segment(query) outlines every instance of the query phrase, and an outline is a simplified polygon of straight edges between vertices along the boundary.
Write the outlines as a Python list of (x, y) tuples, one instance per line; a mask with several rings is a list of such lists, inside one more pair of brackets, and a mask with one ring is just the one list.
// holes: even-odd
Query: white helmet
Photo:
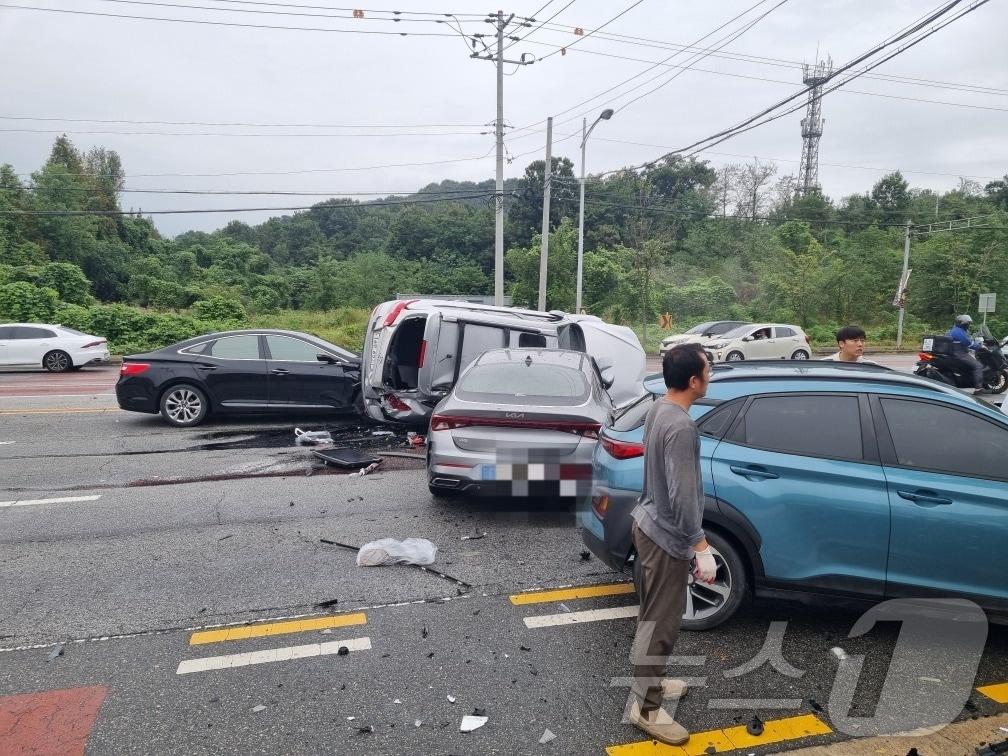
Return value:
[(970, 315), (966, 314), (962, 314), (955, 318), (955, 325), (967, 328), (973, 324), (973, 321)]

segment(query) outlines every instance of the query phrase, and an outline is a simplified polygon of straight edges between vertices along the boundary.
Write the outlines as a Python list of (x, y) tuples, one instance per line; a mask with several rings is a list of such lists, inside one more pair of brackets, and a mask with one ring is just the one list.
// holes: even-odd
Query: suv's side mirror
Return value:
[(615, 381), (615, 375), (614, 368), (610, 365), (600, 370), (601, 379), (603, 387), (607, 390), (611, 388)]
[(750, 335), (748, 336), (743, 337), (742, 341), (745, 342), (750, 342), (754, 340), (754, 336)]
[(323, 353), (319, 352), (321, 353), (317, 353), (316, 357), (319, 362), (324, 362), (330, 364), (336, 364), (338, 361), (334, 356), (327, 353)]

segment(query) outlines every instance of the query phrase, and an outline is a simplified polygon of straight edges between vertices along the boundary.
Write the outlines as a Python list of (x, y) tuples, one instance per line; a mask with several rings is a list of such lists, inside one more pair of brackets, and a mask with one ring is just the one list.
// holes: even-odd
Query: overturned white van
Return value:
[(617, 406), (640, 396), (645, 370), (645, 352), (632, 328), (605, 323), (595, 316), (536, 311), (440, 300), (420, 299), (383, 302), (369, 316), (362, 358), (362, 391), (366, 413), (375, 420), (400, 422), (412, 425), (426, 425), (434, 408), (453, 387), (461, 371), (485, 351), (505, 347), (559, 348), (585, 352), (594, 358), (607, 383), (611, 382), (609, 392)]

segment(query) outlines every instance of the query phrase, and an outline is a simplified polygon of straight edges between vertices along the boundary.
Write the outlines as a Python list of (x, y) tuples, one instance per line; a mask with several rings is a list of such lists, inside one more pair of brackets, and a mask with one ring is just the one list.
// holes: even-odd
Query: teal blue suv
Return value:
[[(691, 581), (683, 628), (698, 630), (713, 628), (730, 618), (748, 595), (859, 603), (902, 597), (956, 597), (972, 599), (992, 615), (1008, 616), (1008, 417), (989, 404), (946, 385), (879, 366), (806, 361), (799, 364), (749, 361), (715, 366), (708, 394), (691, 412), (699, 428), (705, 495), (704, 529), (715, 552), (718, 574), (713, 586)], [(645, 379), (646, 393), (604, 428), (595, 451), (593, 494), (579, 509), (578, 518), (585, 544), (615, 570), (634, 571), (631, 514), (641, 490), (643, 471), (643, 422), (652, 402), (666, 391), (660, 374)]]

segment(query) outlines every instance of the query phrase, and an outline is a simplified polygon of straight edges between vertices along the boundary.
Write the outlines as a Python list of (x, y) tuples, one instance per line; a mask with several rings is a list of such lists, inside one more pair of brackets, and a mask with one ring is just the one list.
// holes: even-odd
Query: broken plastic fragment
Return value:
[(461, 537), (461, 541), (472, 540), (477, 540), (485, 538), (488, 535), (486, 531), (472, 535), (465, 535)]
[(481, 727), (487, 723), (489, 717), (483, 716), (464, 716), (460, 726), (460, 732), (466, 733), (471, 732)]
[(347, 721), (353, 721), (357, 718), (354, 716), (349, 716), (345, 719), (347, 719)]
[(580, 552), (580, 557), (582, 561), (590, 561), (591, 557), (591, 553), (589, 551), (585, 550)]
[(470, 716), (479, 717), (483, 717), (487, 715), (485, 709), (480, 708), (476, 707), (478, 708), (474, 708), (473, 714)]
[(848, 658), (847, 654), (842, 648), (838, 647), (834, 647), (829, 650), (835, 657), (840, 660), (844, 660)]
[(415, 720), (414, 725), (414, 726), (418, 728), (422, 726), (423, 723), (422, 720), (417, 719), (419, 720)]
[(763, 734), (764, 730), (764, 724), (760, 718), (755, 714), (747, 725), (746, 730), (752, 736), (757, 737)]
[(550, 742), (558, 737), (547, 728), (544, 732), (539, 741), (539, 744), (545, 744)]
[(334, 606), (338, 604), (338, 599), (329, 599), (314, 604), (314, 608), (328, 608)]
[(393, 703), (396, 704), (401, 704), (401, 700), (399, 699), (394, 699)]
[(448, 695), (447, 698), (448, 702), (453, 704), (456, 702), (456, 698), (454, 696)]
[(47, 661), (50, 662), (63, 655), (64, 651), (64, 644), (58, 644), (50, 653), (48, 656)]
[(339, 646), (337, 653), (338, 656), (345, 656), (349, 654), (349, 648), (345, 646)]
[(358, 728), (358, 734), (370, 734), (375, 732), (374, 728), (371, 724), (367, 726), (363, 726)]
[(257, 705), (251, 709), (252, 714), (253, 713), (258, 713), (264, 711), (267, 707), (264, 705), (259, 704), (261, 705)]

